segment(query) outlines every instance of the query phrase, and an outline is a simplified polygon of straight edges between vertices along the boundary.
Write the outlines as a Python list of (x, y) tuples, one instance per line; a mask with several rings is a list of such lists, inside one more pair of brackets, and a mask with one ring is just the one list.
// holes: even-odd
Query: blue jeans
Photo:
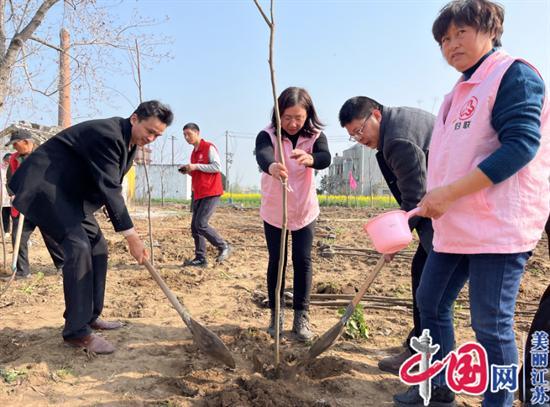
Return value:
[[(525, 265), (532, 252), (508, 254), (480, 254), (470, 255), (441, 253), (433, 251), (429, 254), (417, 293), (417, 301), (420, 312), (422, 329), (429, 329), (434, 344), (440, 344), (440, 349), (434, 356), (433, 360), (440, 360), (453, 350), (455, 341), (453, 325), (453, 308), (455, 300), (468, 279), (471, 320), (477, 341), (487, 350), (489, 372), (492, 364), (503, 365), (518, 364), (518, 356), (513, 327), (513, 321), (516, 299)], [(490, 384), (484, 395), (483, 406), (512, 406), (514, 395), (506, 390), (490, 393)], [(446, 381), (442, 372), (434, 378), (433, 383), (442, 386)]]

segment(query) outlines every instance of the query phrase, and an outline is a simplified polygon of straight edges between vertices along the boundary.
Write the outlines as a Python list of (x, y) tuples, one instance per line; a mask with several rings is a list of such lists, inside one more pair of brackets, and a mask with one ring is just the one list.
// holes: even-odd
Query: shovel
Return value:
[(16, 274), (17, 268), (17, 264), (19, 251), (22, 232), (23, 228), (23, 224), (25, 220), (25, 216), (21, 213), (19, 215), (18, 224), (16, 232), (16, 237), (13, 249), (13, 255), (11, 270), (12, 268), (12, 273), (8, 280), (6, 285), (0, 294), (0, 298), (7, 290), (14, 279)]
[(341, 335), (347, 322), (353, 313), (357, 305), (361, 300), (363, 296), (385, 264), (384, 256), (382, 255), (379, 259), (375, 267), (368, 276), (365, 282), (348, 305), (344, 314), (338, 322), (318, 339), (309, 349), (304, 360), (300, 364), (304, 364), (318, 356), (330, 347)]
[(231, 368), (235, 368), (235, 362), (230, 352), (218, 336), (195, 320), (190, 315), (184, 306), (178, 300), (155, 269), (148, 260), (144, 260), (144, 264), (154, 279), (158, 284), (191, 332), (195, 342), (203, 352), (222, 362)]

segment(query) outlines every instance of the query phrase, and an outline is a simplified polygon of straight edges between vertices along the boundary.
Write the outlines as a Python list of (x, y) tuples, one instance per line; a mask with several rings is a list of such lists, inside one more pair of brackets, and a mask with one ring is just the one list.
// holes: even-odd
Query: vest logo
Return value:
[(478, 103), (478, 99), (474, 96), (473, 96), (465, 103), (460, 111), (459, 118), (461, 120), (466, 120), (472, 117), (474, 113)]

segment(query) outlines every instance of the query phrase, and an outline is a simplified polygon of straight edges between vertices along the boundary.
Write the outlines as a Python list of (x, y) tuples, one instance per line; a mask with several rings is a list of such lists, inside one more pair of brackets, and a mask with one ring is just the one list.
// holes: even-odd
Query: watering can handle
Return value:
[(407, 219), (409, 219), (414, 216), (417, 216), (418, 212), (420, 212), (422, 208), (421, 207), (417, 207), (417, 208), (411, 210), (406, 213)]

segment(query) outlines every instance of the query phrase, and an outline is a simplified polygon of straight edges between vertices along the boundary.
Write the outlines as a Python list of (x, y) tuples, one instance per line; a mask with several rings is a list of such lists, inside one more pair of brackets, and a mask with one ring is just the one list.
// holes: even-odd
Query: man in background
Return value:
[[(22, 129), (17, 129), (12, 132), (9, 140), (6, 146), (12, 145), (16, 152), (10, 155), (6, 178), (7, 185), (13, 176), (20, 166), (36, 148), (32, 135), (29, 131)], [(29, 260), (28, 242), (37, 225), (29, 219), (25, 218), (23, 223), (18, 256), (17, 263), (16, 279), (25, 279), (31, 276)], [(46, 247), (52, 259), (57, 272), (61, 272), (64, 262), (62, 249), (49, 235), (39, 228)], [(15, 246), (16, 234), (20, 218), (19, 212), (13, 206), (11, 209), (11, 215), (13, 227), (12, 240), (13, 245)], [(13, 196), (13, 192), (8, 185), (7, 189), (10, 196)]]
[(223, 191), (221, 172), (221, 164), (219, 154), (215, 145), (201, 138), (199, 126), (194, 123), (187, 123), (183, 128), (184, 137), (188, 144), (193, 146), (190, 163), (180, 167), (179, 171), (192, 177), (192, 189), (193, 193), (192, 210), (191, 230), (195, 246), (195, 258), (184, 261), (183, 266), (207, 267), (206, 253), (206, 241), (210, 242), (218, 251), (216, 262), (221, 263), (230, 255), (231, 247), (208, 222), (215, 211)]

